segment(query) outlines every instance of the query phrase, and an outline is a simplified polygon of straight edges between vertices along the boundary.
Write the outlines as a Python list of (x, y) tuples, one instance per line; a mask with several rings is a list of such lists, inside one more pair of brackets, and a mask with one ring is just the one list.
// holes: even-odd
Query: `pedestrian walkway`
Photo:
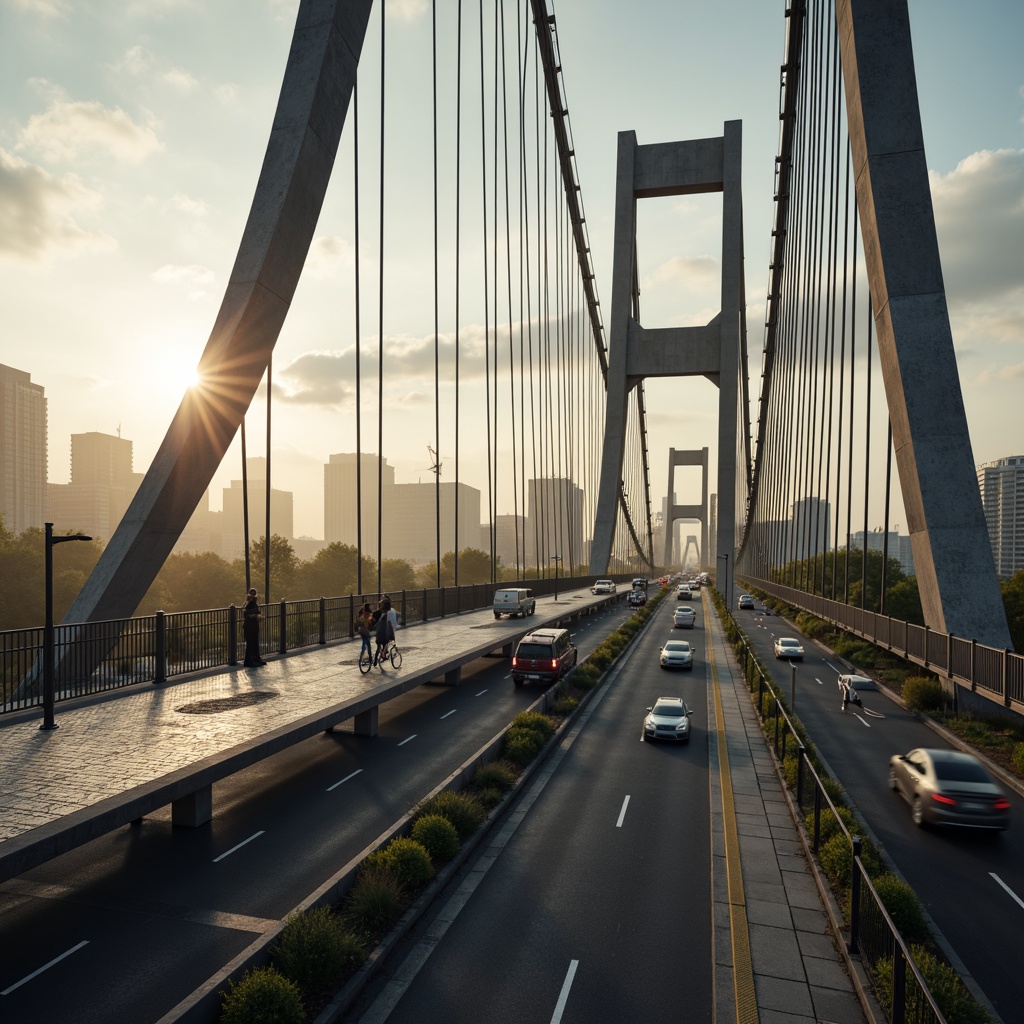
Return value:
[(709, 597), (704, 595), (706, 644), (715, 727), (711, 732), (712, 825), (716, 978), (716, 1024), (866, 1024), (886, 1020), (872, 997), (858, 998), (864, 982), (858, 964), (851, 964), (834, 942), (822, 894), (805, 851), (771, 753), (763, 736), (751, 699)]
[[(495, 619), (490, 609), (433, 620), (401, 630), (397, 639), (404, 656), (400, 671), (375, 669), (363, 676), (356, 663), (360, 644), (348, 642), (296, 651), (257, 669), (238, 666), (156, 685), (147, 684), (56, 706), (56, 730), (40, 731), (40, 708), (0, 717), (0, 882), (169, 804), (178, 811), (199, 793), (208, 795), (213, 782), (345, 720), (373, 714), (380, 703), (433, 679), (457, 681), (459, 666), (494, 650), (506, 648), (531, 629), (599, 609), (616, 598), (595, 598), (586, 589), (538, 599), (536, 613), (527, 619)], [(204, 808), (198, 807), (190, 824), (202, 824)]]

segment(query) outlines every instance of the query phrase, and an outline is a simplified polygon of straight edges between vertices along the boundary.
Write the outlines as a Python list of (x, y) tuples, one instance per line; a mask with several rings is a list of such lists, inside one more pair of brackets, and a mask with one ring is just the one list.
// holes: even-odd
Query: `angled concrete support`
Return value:
[(367, 710), (357, 714), (353, 720), (355, 735), (370, 737), (378, 736), (379, 706), (374, 706)]
[(950, 327), (936, 235), (920, 117), (907, 0), (838, 0), (836, 9), (857, 200), (877, 338), (900, 481), (925, 621), (930, 627), (997, 647), (1010, 646), (1009, 634), (982, 507)]
[[(607, 572), (612, 550), (625, 442), (629, 390), (649, 376), (704, 376), (719, 387), (718, 466), (718, 494), (724, 496), (718, 509), (716, 542), (728, 578), (719, 585), (728, 594), (735, 561), (736, 518), (746, 507), (749, 432), (747, 421), (741, 175), (742, 143), (741, 123), (725, 122), (723, 137), (640, 146), (633, 132), (620, 132), (618, 143), (612, 293), (609, 327), (609, 362), (604, 443), (590, 569), (595, 575)], [(635, 319), (632, 287), (636, 271), (636, 204), (638, 199), (710, 192), (722, 192), (722, 267), (720, 311), (708, 324), (652, 330), (644, 329)], [(710, 551), (701, 550), (702, 561), (711, 563)], [(666, 523), (666, 536), (671, 538), (671, 522)]]
[(132, 503), (64, 621), (76, 624), (131, 616), (181, 534), (234, 437), (264, 373), (290, 305), (312, 238), (330, 177), (352, 90), (372, 0), (301, 0), (270, 139), (248, 219), (222, 304), (199, 364), (200, 382), (187, 392)]

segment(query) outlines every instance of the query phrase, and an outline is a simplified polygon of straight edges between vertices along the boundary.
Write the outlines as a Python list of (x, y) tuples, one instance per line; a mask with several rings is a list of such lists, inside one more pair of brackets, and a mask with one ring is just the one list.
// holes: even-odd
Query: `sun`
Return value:
[(188, 357), (168, 351), (164, 353), (157, 360), (156, 371), (159, 377), (161, 391), (181, 397), (200, 383), (201, 378), (197, 365)]

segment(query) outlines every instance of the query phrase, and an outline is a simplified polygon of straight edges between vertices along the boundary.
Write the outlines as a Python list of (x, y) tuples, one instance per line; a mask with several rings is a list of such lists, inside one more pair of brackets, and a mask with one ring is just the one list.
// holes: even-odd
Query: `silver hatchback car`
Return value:
[(688, 742), (690, 737), (690, 710), (682, 699), (677, 697), (659, 697), (653, 707), (648, 708), (644, 724), (644, 740), (664, 739), (684, 742)]

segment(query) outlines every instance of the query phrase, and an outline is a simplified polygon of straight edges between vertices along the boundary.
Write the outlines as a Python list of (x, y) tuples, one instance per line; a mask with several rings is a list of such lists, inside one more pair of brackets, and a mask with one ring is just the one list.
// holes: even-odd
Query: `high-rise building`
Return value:
[(792, 516), (793, 530), (791, 539), (792, 549), (791, 557), (797, 560), (803, 560), (815, 557), (830, 549), (829, 529), (830, 515), (830, 507), (828, 501), (815, 497), (809, 497), (793, 502)]
[(1005, 579), (1024, 568), (1024, 456), (1012, 456), (985, 463), (977, 468), (978, 482), (997, 575)]
[[(246, 459), (247, 487), (243, 487), (243, 480), (232, 480), (230, 488), (223, 488), (221, 550), (222, 557), (232, 559), (245, 554), (246, 497), (247, 501), (249, 544), (267, 534), (267, 498), (266, 459), (259, 456)], [(293, 493), (270, 487), (270, 534), (280, 536), (289, 541), (293, 538)]]
[[(464, 483), (442, 482), (437, 489), (434, 482), (395, 484), (385, 490), (383, 496), (383, 557), (403, 559), (415, 563), (436, 561), (438, 545), (437, 516), (438, 496), (440, 501), (440, 549), (442, 558), (447, 552), (480, 547), (481, 535), (480, 509), (482, 492)], [(376, 558), (376, 553), (367, 551), (364, 543), (364, 552)]]
[(69, 484), (48, 484), (47, 489), (47, 515), (57, 531), (77, 530), (105, 543), (109, 541), (128, 508), (143, 478), (143, 474), (133, 473), (133, 442), (121, 436), (95, 432), (71, 435), (71, 476)]
[[(339, 453), (330, 455), (328, 464), (324, 465), (324, 539), (328, 543), (338, 542), (355, 547), (361, 546), (364, 555), (375, 558), (378, 544), (378, 466), (381, 474), (380, 485), (385, 489), (395, 485), (395, 468), (374, 454)], [(361, 510), (361, 523), (358, 515)]]
[(5, 528), (14, 533), (20, 533), (29, 528), (42, 528), (46, 519), (47, 445), (47, 402), (43, 387), (32, 383), (29, 373), (0, 364), (0, 510)]
[(527, 499), (528, 520), (526, 530), (527, 568), (536, 567), (543, 573), (554, 569), (553, 555), (561, 557), (558, 566), (560, 573), (571, 576), (584, 561), (583, 520), (583, 490), (565, 478), (529, 479)]
[[(888, 536), (881, 529), (867, 533), (867, 550), (881, 552), (886, 549), (888, 558), (898, 560), (902, 569), (907, 576), (915, 576), (913, 556), (909, 536), (902, 536), (896, 531), (889, 531)], [(850, 548), (862, 551), (865, 549), (865, 536), (864, 531), (858, 531), (850, 535)]]

